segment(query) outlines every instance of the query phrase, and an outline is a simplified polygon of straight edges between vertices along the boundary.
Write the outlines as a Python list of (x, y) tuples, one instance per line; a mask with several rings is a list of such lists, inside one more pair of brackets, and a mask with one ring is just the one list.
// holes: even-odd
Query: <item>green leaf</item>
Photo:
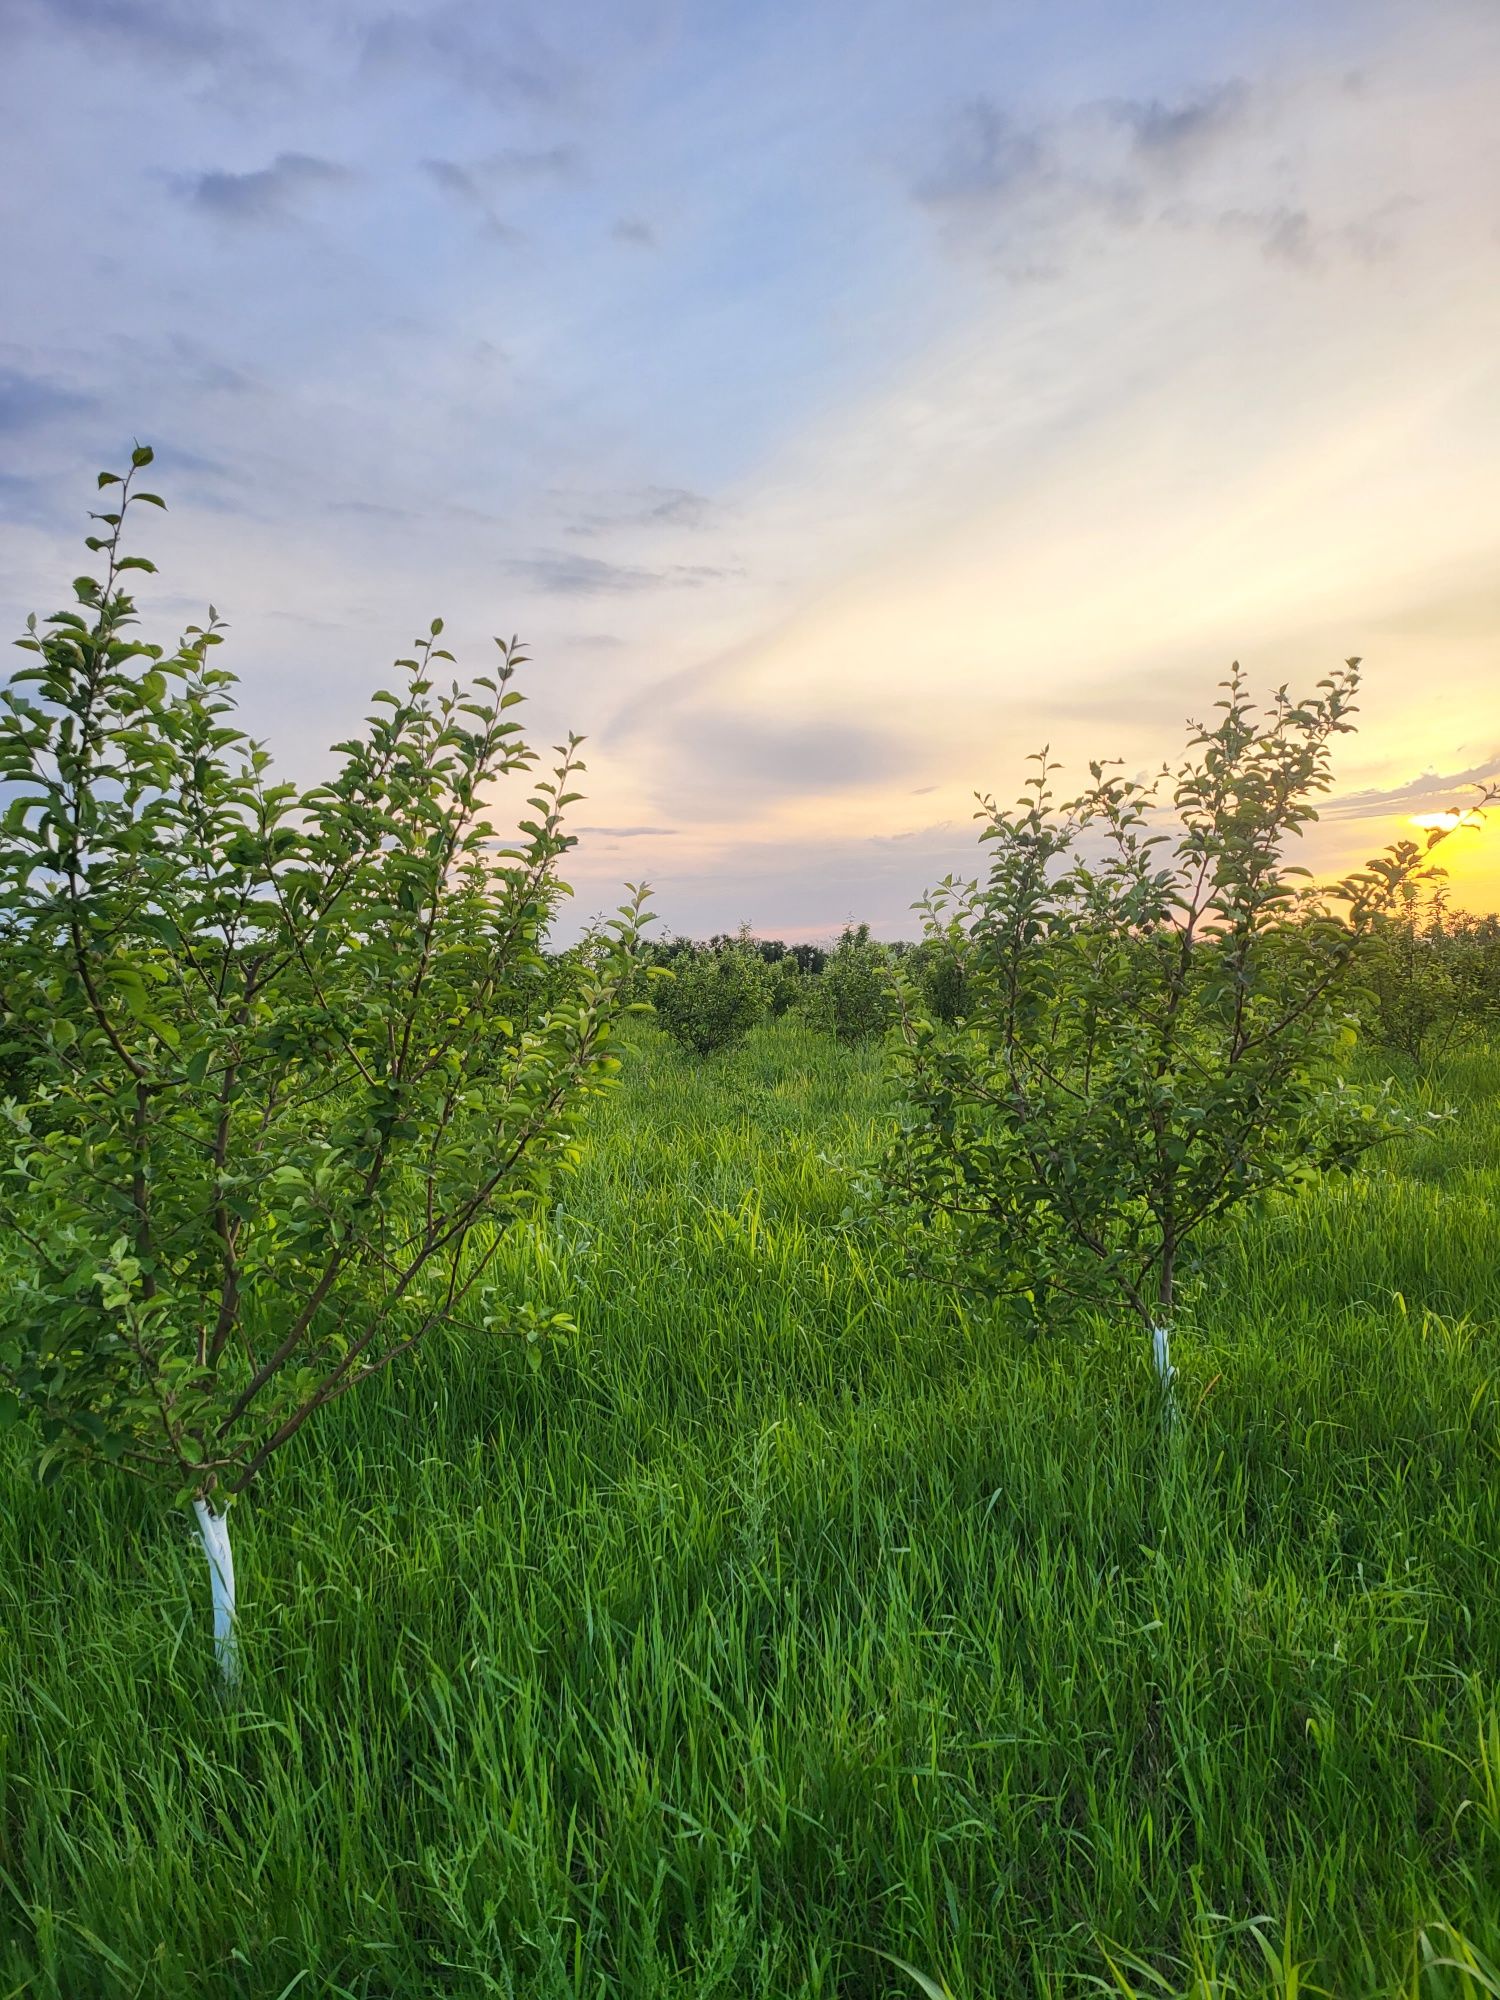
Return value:
[(867, 1946), (876, 1956), (900, 1970), (914, 1981), (925, 2000), (955, 2000), (951, 1990), (945, 1983), (940, 1985), (909, 1962), (895, 1955)]

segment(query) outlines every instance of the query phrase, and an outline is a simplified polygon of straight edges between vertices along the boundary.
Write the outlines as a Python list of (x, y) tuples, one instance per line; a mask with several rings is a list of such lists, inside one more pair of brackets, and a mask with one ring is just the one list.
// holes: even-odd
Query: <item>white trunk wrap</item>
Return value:
[(192, 1503), (209, 1568), (211, 1584), (215, 1654), (226, 1686), (233, 1687), (239, 1678), (239, 1652), (235, 1624), (235, 1580), (227, 1515), (216, 1512), (208, 1501), (198, 1498)]
[(1176, 1412), (1174, 1386), (1175, 1371), (1170, 1358), (1169, 1327), (1159, 1323), (1151, 1328), (1153, 1364), (1163, 1398), (1165, 1421), (1169, 1426), (1174, 1422)]

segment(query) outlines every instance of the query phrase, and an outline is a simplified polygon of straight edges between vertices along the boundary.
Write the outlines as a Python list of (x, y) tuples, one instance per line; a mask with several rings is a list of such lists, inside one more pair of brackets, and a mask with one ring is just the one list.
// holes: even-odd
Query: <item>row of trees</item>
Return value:
[(793, 1013), (840, 1042), (872, 1041), (889, 1030), (898, 1018), (894, 979), (898, 967), (919, 986), (930, 1009), (944, 1022), (955, 1022), (961, 1010), (961, 974), (958, 959), (945, 940), (887, 944), (872, 939), (868, 924), (848, 925), (829, 949), (756, 938), (746, 929), (698, 943), (680, 936), (644, 947), (643, 986), (661, 1026), (683, 1047), (702, 1057), (730, 1047), (761, 1022)]
[[(915, 992), (926, 1015), (947, 1028), (957, 1023), (975, 1001), (970, 947), (961, 918), (955, 931), (945, 925), (914, 943), (874, 941), (867, 925), (847, 925), (833, 946), (790, 945), (742, 931), (698, 942), (682, 936), (643, 943), (639, 996), (650, 1000), (659, 1024), (684, 1048), (703, 1057), (731, 1047), (762, 1022), (793, 1014), (842, 1042), (865, 1042), (887, 1034), (900, 1017), (899, 991)], [(1453, 910), (1438, 873), (1417, 872), (1366, 927), (1347, 994), (1362, 1043), (1418, 1069), (1500, 1036), (1500, 915), (1477, 916)]]
[(921, 945), (898, 952), (851, 928), (823, 958), (738, 937), (646, 951), (639, 891), (578, 950), (547, 953), (580, 760), (577, 737), (542, 764), (517, 724), (519, 647), (500, 644), (492, 673), (459, 683), (435, 621), (323, 784), (299, 790), (238, 727), (215, 613), (169, 648), (138, 638), (130, 575), (153, 566), (123, 545), (150, 452), (139, 448), (87, 540), (104, 573), (74, 579), (73, 604), (27, 629), (28, 663), (0, 694), (0, 1059), (9, 1069), (6, 1229), (0, 1237), (0, 1422), (31, 1421), (43, 1479), (70, 1462), (115, 1467), (192, 1506), (208, 1561), (220, 1662), (237, 1672), (230, 1506), (319, 1411), (409, 1354), (436, 1326), (535, 1336), (536, 1314), (499, 1299), (487, 1278), (504, 1233), (577, 1157), (582, 1110), (614, 1077), (619, 1024), (653, 993), (662, 1023), (695, 1050), (719, 1047), (765, 1013), (797, 1005), (841, 1039), (891, 1035), (906, 1108), (878, 1175), (887, 1217), (934, 1278), (1047, 1315), (1056, 1305), (1121, 1303), (1147, 1327), (1169, 1410), (1171, 1330), (1184, 1263), (1208, 1226), (1235, 1207), (1342, 1168), (1420, 1122), (1387, 1094), (1359, 1095), (1343, 1078), (1365, 954), (1434, 943), (1413, 914), (1428, 852), (1407, 841), (1320, 893), (1286, 859), (1331, 780), (1331, 745), (1352, 727), (1358, 663), (1260, 713), (1236, 670), (1177, 770), (1145, 785), (1095, 766), (1083, 792), (1059, 802), (1046, 753), (1016, 808), (980, 803), (986, 872), (933, 891)]
[(1453, 910), (1441, 884), (1413, 882), (1396, 907), (1376, 927), (1362, 961), (1360, 1007), (1364, 1031), (1376, 1045), (1419, 1068), (1500, 1035), (1500, 915), (1477, 916)]

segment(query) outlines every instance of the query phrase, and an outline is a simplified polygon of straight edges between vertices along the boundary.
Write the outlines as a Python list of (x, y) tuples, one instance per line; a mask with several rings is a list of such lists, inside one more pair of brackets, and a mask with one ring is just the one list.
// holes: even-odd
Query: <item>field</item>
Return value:
[(1227, 1229), (1192, 1294), (1179, 1347), (1183, 1421), (1164, 1438), (1141, 1339), (1103, 1321), (1034, 1341), (922, 1288), (851, 1208), (854, 1174), (888, 1119), (878, 1051), (846, 1051), (783, 1022), (729, 1057), (694, 1065), (648, 1030), (550, 1227), (515, 1240), (509, 1278), (576, 1312), (579, 1334), (532, 1369), (514, 1344), (448, 1340), (302, 1434), (235, 1517), (247, 1679), (237, 1707), (214, 1694), (205, 1567), (187, 1516), (164, 1518), (127, 1482), (36, 1487), (14, 1435), (0, 1461), (0, 1997), (510, 1996), (518, 2000), (1080, 1994), (1474, 1995), (1500, 1992), (1500, 1507), (1495, 1380), (1500, 1328), (1500, 1056), (1456, 1061), (1422, 1088), (1462, 1117), (1360, 1175)]

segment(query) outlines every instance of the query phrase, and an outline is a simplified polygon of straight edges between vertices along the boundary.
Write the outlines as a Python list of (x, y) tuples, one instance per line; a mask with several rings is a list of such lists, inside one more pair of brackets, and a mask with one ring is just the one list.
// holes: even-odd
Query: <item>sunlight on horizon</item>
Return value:
[(1449, 810), (1413, 815), (1410, 823), (1422, 829), (1450, 832), (1463, 827), (1480, 827), (1485, 817), (1479, 808), (1469, 808), (1462, 810)]

